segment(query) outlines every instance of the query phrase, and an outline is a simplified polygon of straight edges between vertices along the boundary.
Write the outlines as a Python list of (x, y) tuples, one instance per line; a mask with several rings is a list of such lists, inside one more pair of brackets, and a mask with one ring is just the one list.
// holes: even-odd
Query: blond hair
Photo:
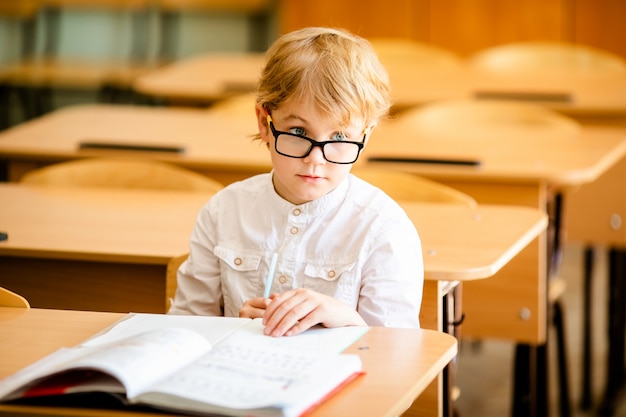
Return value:
[(391, 104), (388, 75), (368, 41), (345, 30), (319, 27), (310, 27), (291, 32), (278, 38), (266, 53), (266, 63), (261, 75), (258, 86), (257, 102), (270, 110), (276, 109), (285, 103), (293, 99), (311, 100), (314, 106), (329, 116), (331, 120), (341, 127), (345, 127), (354, 121), (363, 121), (368, 124), (375, 122), (387, 115)]

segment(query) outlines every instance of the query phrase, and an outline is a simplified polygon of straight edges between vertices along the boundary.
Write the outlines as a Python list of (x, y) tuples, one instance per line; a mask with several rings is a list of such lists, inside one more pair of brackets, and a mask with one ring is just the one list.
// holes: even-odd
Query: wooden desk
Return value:
[[(211, 195), (194, 192), (51, 188), (6, 183), (0, 185), (0, 229), (8, 233), (9, 239), (0, 243), (0, 284), (25, 296), (34, 307), (127, 312), (164, 312), (164, 293), (165, 265), (170, 258), (188, 251), (188, 241), (199, 210)], [(520, 207), (482, 206), (475, 209), (452, 205), (413, 203), (401, 203), (418, 228), (423, 244), (426, 280), (437, 283), (441, 280), (471, 280), (489, 277), (495, 273), (546, 228), (547, 217), (539, 211)], [(124, 293), (131, 290), (132, 295), (124, 299)], [(91, 288), (98, 288), (97, 294), (91, 294)], [(509, 227), (500, 227), (506, 221), (510, 222)]]
[[(545, 70), (532, 72), (501, 74), (473, 68), (467, 63), (457, 66), (429, 67), (419, 63), (414, 65), (404, 60), (395, 65), (391, 61), (387, 63), (395, 109), (399, 110), (443, 99), (462, 98), (485, 96), (528, 101), (542, 104), (569, 115), (580, 117), (601, 115), (626, 116), (626, 74), (618, 71), (592, 72), (584, 70), (568, 69), (567, 73)], [(192, 57), (139, 76), (133, 87), (137, 91), (150, 96), (164, 98), (168, 101), (188, 105), (206, 105), (237, 92), (248, 91), (254, 87), (264, 63), (262, 54), (212, 54)]]
[[(386, 166), (419, 174), (448, 184), (472, 196), (481, 204), (509, 204), (529, 206), (545, 212), (549, 195), (555, 189), (566, 189), (594, 181), (618, 161), (626, 155), (626, 130), (614, 128), (584, 128), (573, 137), (549, 138), (539, 133), (531, 135), (509, 136), (505, 139), (500, 135), (476, 137), (469, 132), (462, 132), (458, 138), (436, 139), (409, 136), (396, 124), (389, 122), (378, 128), (362, 159), (356, 163), (362, 167), (369, 165)], [(546, 342), (546, 271), (547, 253), (545, 237), (540, 237), (527, 247), (501, 271), (488, 280), (469, 282), (464, 285), (463, 303), (467, 318), (464, 323), (463, 333), (474, 337), (502, 338), (530, 344), (540, 344)], [(367, 162), (368, 157), (391, 157), (462, 158), (476, 158), (482, 162), (479, 167), (438, 164)], [(489, 298), (502, 301), (496, 306), (485, 299), (487, 293)], [(520, 288), (524, 291), (511, 291), (511, 288)], [(496, 308), (499, 314), (493, 314)]]
[[(71, 159), (99, 156), (133, 156), (169, 162), (201, 172), (225, 184), (263, 172), (269, 172), (271, 165), (268, 150), (258, 141), (252, 140), (252, 136), (259, 131), (252, 107), (249, 120), (243, 123), (240, 117), (216, 116), (204, 110), (192, 109), (178, 109), (117, 105), (96, 105), (71, 106), (21, 124), (0, 133), (0, 161), (6, 162), (8, 170), (8, 179), (12, 181), (19, 179), (23, 173), (36, 167)], [(82, 141), (129, 144), (148, 146), (181, 147), (183, 152), (167, 152), (79, 149)]]
[(133, 87), (135, 91), (144, 95), (163, 100), (169, 104), (184, 104), (198, 106), (205, 106), (224, 98), (240, 93), (254, 90), (264, 64), (264, 54), (258, 53), (214, 53), (195, 56), (172, 63), (141, 75), (134, 80)]
[[(310, 417), (335, 416), (397, 416), (422, 392), (456, 354), (457, 342), (452, 336), (440, 332), (429, 330), (380, 328), (375, 327), (345, 351), (360, 355), (366, 375), (352, 383), (313, 411)], [(75, 345), (112, 324), (124, 315), (115, 313), (6, 308), (0, 308), (0, 331), (3, 341), (0, 347), (0, 378), (6, 377), (22, 368), (62, 347)], [(103, 411), (84, 409), (71, 409), (0, 405), (0, 415), (11, 415), (102, 416)], [(108, 415), (141, 416), (155, 416), (164, 414), (117, 412), (107, 412)]]
[[(424, 137), (412, 137), (391, 121), (378, 129), (360, 165), (383, 165), (419, 174), (443, 182), (472, 196), (481, 204), (511, 204), (529, 206), (547, 212), (554, 193), (567, 193), (570, 188), (595, 181), (626, 155), (626, 130), (614, 128), (586, 127), (571, 137), (550, 137), (537, 133), (530, 135), (502, 134), (479, 137), (472, 136), (472, 132), (461, 132), (458, 137), (437, 140)], [(463, 308), (466, 318), (463, 324), (463, 334), (470, 337), (504, 339), (517, 342), (520, 354), (530, 360), (533, 350), (545, 352), (548, 319), (547, 282), (548, 253), (547, 236), (543, 235), (529, 245), (500, 271), (488, 280), (465, 282), (463, 286)], [(482, 163), (479, 167), (438, 164), (367, 162), (367, 157), (393, 156), (432, 158), (476, 158)], [(529, 388), (538, 391), (527, 396), (538, 400), (530, 408), (537, 406), (541, 415), (546, 393), (540, 384), (531, 384)], [(527, 379), (543, 378), (541, 364), (532, 372), (529, 364), (523, 372), (530, 372)], [(514, 410), (518, 399), (524, 403), (527, 395), (514, 397)], [(516, 381), (525, 381), (524, 377), (520, 378), (516, 375)]]
[[(0, 243), (0, 284), (25, 296), (34, 307), (112, 311), (163, 312), (165, 307), (165, 267), (169, 258), (188, 251), (188, 241), (198, 210), (209, 197), (203, 194), (178, 192), (78, 189), (47, 189), (15, 184), (0, 184), (0, 198), (4, 203), (0, 208), (0, 226), (9, 233), (9, 240)], [(426, 277), (420, 320), (424, 328), (443, 330), (443, 299), (450, 287), (450, 281), (486, 278), (495, 273), (546, 228), (547, 218), (541, 211), (521, 207), (481, 206), (475, 209), (457, 205), (401, 203), (418, 228), (423, 244)], [(442, 396), (442, 382), (440, 377), (415, 406), (422, 411), (434, 408)]]
[(598, 72), (570, 69), (565, 74), (561, 71), (544, 71), (502, 74), (475, 69), (466, 64), (455, 68), (437, 69), (439, 70), (414, 68), (410, 66), (388, 68), (389, 72), (395, 109), (400, 111), (405, 108), (417, 106), (438, 100), (447, 99), (480, 97), (524, 101), (544, 105), (569, 116), (585, 118), (600, 116), (622, 117), (626, 115), (626, 73), (614, 71)]
[(211, 196), (205, 193), (165, 191), (62, 189), (31, 188), (14, 184), (0, 184), (3, 204), (0, 208), (0, 229), (8, 233), (9, 239), (0, 243), (0, 285), (13, 288), (26, 296), (34, 307), (127, 312), (131, 311), (164, 312), (165, 277), (166, 265), (170, 257), (187, 252), (189, 239), (199, 209)]
[[(467, 65), (443, 71), (411, 71), (410, 67), (390, 68), (393, 95), (396, 100), (396, 111), (442, 99), (477, 97), (524, 101), (543, 105), (586, 124), (626, 126), (626, 72), (616, 71), (594, 71), (570, 68), (565, 72), (557, 70), (547, 70), (502, 74), (474, 69)], [(583, 365), (581, 405), (583, 409), (590, 409), (593, 403), (591, 388), (592, 375), (590, 362), (591, 354), (591, 311), (589, 290), (593, 271), (594, 246), (609, 247), (609, 272), (610, 288), (626, 288), (624, 264), (626, 264), (626, 224), (626, 157), (591, 183), (587, 183), (565, 196), (567, 208), (564, 219), (568, 240), (581, 242), (588, 245), (585, 249), (584, 270)], [(607, 393), (601, 407), (605, 415), (611, 415), (616, 407), (615, 402), (618, 392), (618, 387), (626, 385), (626, 375), (623, 371), (624, 367), (626, 312), (621, 306), (626, 303), (626, 297), (610, 303), (607, 314), (614, 322), (610, 327), (609, 350), (607, 365)]]

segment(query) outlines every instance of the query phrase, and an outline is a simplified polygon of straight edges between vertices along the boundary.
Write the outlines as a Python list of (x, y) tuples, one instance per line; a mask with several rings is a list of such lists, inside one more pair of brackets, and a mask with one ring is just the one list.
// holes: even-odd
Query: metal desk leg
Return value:
[(591, 303), (592, 305), (592, 294), (593, 266), (595, 262), (595, 250), (593, 246), (587, 246), (584, 251), (583, 287), (582, 291), (583, 301), (583, 335), (582, 358), (582, 378), (581, 399), (580, 408), (583, 410), (589, 410), (593, 407), (592, 390), (592, 354), (593, 350), (591, 334), (592, 312)]
[(626, 349), (625, 345), (626, 331), (626, 249), (611, 248), (609, 252), (609, 300), (608, 323), (608, 346), (607, 377), (604, 397), (599, 410), (600, 416), (612, 416), (616, 408), (620, 392), (624, 389), (625, 375), (625, 357)]

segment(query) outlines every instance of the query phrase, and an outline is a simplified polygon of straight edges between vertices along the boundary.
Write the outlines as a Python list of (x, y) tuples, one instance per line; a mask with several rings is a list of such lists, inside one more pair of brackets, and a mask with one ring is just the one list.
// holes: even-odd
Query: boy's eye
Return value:
[(346, 138), (345, 134), (341, 132), (337, 132), (332, 136), (332, 140), (337, 141), (345, 141), (346, 139)]
[(291, 133), (300, 136), (305, 136), (306, 134), (305, 130), (303, 128), (297, 127), (293, 127), (295, 128), (290, 128), (289, 131)]

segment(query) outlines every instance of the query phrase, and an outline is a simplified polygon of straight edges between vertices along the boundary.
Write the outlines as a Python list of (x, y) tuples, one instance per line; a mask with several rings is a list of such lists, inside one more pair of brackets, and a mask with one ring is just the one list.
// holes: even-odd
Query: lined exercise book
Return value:
[(185, 413), (214, 413), (233, 416), (300, 416), (363, 372), (359, 356), (339, 353), (368, 331), (367, 327), (350, 327), (335, 329), (316, 328), (294, 337), (273, 338), (263, 335), (261, 321), (235, 318), (132, 314), (106, 331), (75, 347), (61, 350), (0, 382), (0, 400), (5, 401), (21, 401), (79, 393), (104, 392), (115, 396), (124, 404), (136, 404)]

